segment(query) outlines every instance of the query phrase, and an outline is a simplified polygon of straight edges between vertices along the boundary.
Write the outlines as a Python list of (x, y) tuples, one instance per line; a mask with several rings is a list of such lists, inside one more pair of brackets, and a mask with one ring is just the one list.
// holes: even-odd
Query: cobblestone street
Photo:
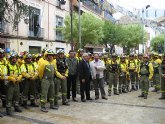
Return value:
[[(49, 110), (49, 112), (48, 113), (44, 113), (39, 110), (39, 108), (32, 108), (28, 110), (24, 110), (22, 114), (15, 113), (13, 117), (10, 117), (6, 116), (0, 119), (0, 124), (31, 124), (35, 123), (44, 124), (133, 124), (131, 123), (138, 124), (164, 124), (165, 122), (165, 115), (164, 117), (165, 109), (165, 101), (163, 100), (158, 100), (161, 94), (157, 93), (150, 92), (147, 100), (140, 98), (136, 97), (140, 94), (140, 91), (135, 91), (130, 93), (119, 95), (121, 96), (116, 96), (112, 95), (111, 97), (108, 97), (108, 100), (104, 100), (100, 99), (96, 101), (94, 100), (90, 102), (89, 101), (85, 103), (79, 102), (77, 103), (71, 101), (69, 107), (67, 106), (60, 106), (59, 110)], [(92, 90), (92, 98), (94, 98), (94, 93)], [(77, 96), (79, 100), (80, 101), (80, 96)]]

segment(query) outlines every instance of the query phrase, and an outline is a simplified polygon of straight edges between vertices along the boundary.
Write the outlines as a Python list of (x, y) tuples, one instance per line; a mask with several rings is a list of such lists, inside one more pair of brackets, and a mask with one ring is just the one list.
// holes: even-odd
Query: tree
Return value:
[(161, 34), (155, 37), (151, 40), (151, 47), (153, 51), (160, 53), (162, 53), (162, 52), (164, 49), (163, 45), (164, 47), (164, 36), (165, 35)]
[[(136, 48), (139, 44), (143, 43), (143, 34), (142, 27), (138, 25), (126, 25), (128, 26), (123, 26), (123, 37), (124, 35), (122, 45), (123, 47), (124, 45), (127, 49), (127, 54), (128, 54), (133, 51), (129, 51), (132, 49), (130, 48)], [(146, 42), (146, 38), (145, 39), (144, 37), (144, 42)], [(144, 32), (144, 36), (145, 38), (146, 34)]]
[(19, 23), (22, 20), (20, 19), (24, 19), (25, 22), (29, 21), (28, 20), (29, 15), (31, 12), (28, 5), (26, 5), (19, 0), (0, 0), (0, 16), (3, 20), (5, 22), (13, 24), (13, 31), (15, 28), (16, 30)]
[(115, 45), (117, 45), (121, 44), (123, 40), (122, 41), (124, 33), (123, 32), (123, 27), (121, 25), (117, 25), (109, 21), (105, 21), (103, 27), (103, 33), (104, 35), (103, 40), (103, 44), (104, 42), (105, 46), (108, 46), (109, 44), (110, 48), (110, 52), (112, 55), (112, 50), (113, 50)]
[[(83, 48), (87, 43), (96, 44), (98, 44), (101, 39), (102, 39), (103, 35), (102, 31), (103, 21), (101, 19), (97, 18), (92, 15), (87, 13), (83, 13), (81, 16), (81, 39)], [(71, 35), (70, 28), (71, 28), (70, 24), (71, 20), (70, 22), (70, 17), (69, 15), (67, 16), (66, 17), (64, 21), (65, 26), (60, 28), (55, 29), (58, 30), (62, 30), (62, 31), (64, 35), (64, 39), (69, 43), (70, 43)], [(78, 48), (78, 40), (79, 42), (78, 33), (78, 15), (79, 14), (75, 13), (73, 15), (73, 41), (75, 45), (76, 43)]]

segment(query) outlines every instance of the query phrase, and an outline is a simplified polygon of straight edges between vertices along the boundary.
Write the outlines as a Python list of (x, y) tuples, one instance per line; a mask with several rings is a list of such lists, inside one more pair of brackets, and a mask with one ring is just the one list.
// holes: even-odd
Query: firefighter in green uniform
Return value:
[(6, 88), (7, 86), (6, 91), (7, 89), (6, 98), (6, 109), (7, 115), (12, 115), (12, 109), (11, 111), (12, 103), (14, 103), (14, 107), (16, 112), (22, 112), (22, 111), (19, 106), (19, 97), (20, 93), (19, 84), (22, 80), (22, 76), (20, 72), (20, 69), (16, 63), (17, 61), (17, 52), (16, 54), (15, 52), (11, 54), (10, 57), (9, 61), (11, 61), (5, 66), (4, 71), (4, 76), (5, 74), (4, 80), (8, 82), (5, 83), (7, 83)]
[(108, 92), (108, 96), (112, 96), (111, 95), (112, 86), (115, 86), (113, 87), (114, 93), (115, 95), (119, 95), (118, 91), (117, 90), (118, 79), (119, 73), (119, 66), (117, 62), (117, 56), (113, 54), (112, 57), (112, 58), (108, 64), (107, 63), (106, 68), (109, 74), (109, 85)]
[(33, 107), (38, 107), (38, 106), (35, 102), (36, 98), (35, 100), (36, 96), (35, 97), (36, 93), (35, 95), (36, 91), (35, 84), (36, 83), (35, 81), (38, 76), (38, 71), (36, 70), (34, 65), (32, 61), (32, 56), (31, 54), (27, 54), (25, 57), (25, 63), (21, 65), (21, 72), (24, 78), (25, 78), (24, 82), (22, 98), (23, 103), (23, 107), (26, 109), (28, 109), (27, 105), (28, 97), (29, 93), (30, 95), (30, 99), (32, 108)]
[[(3, 99), (2, 98), (2, 96), (3, 92), (2, 92), (4, 88), (3, 74), (4, 62), (3, 57), (4, 59), (4, 50), (0, 48), (0, 99)], [(0, 117), (3, 117), (3, 114), (0, 113)], [(0, 100), (1, 103), (1, 101), (4, 102), (2, 100)]]
[(123, 56), (119, 59), (122, 59), (120, 60), (119, 69), (119, 91), (120, 95), (123, 91), (123, 93), (127, 93), (128, 92), (127, 89), (128, 85), (127, 82), (128, 68), (125, 60), (126, 58), (127, 57)]
[(153, 76), (153, 68), (152, 63), (149, 63), (148, 56), (144, 55), (143, 57), (143, 61), (140, 66), (139, 77), (140, 80), (142, 93), (141, 94), (139, 97), (144, 97), (144, 99), (147, 99), (149, 88), (149, 80), (151, 80)]
[[(77, 53), (76, 58), (78, 60), (78, 64), (82, 59), (82, 56), (84, 52), (84, 50), (83, 49), (79, 49)], [(77, 93), (80, 94), (80, 82), (78, 78), (80, 77), (78, 75), (77, 77), (77, 81), (76, 79), (77, 84), (77, 88), (75, 89), (77, 89)]]
[(66, 57), (65, 59), (64, 53), (65, 53), (63, 49), (59, 49), (57, 52), (58, 56), (56, 60), (56, 74), (55, 85), (56, 83), (55, 88), (55, 105), (58, 105), (58, 95), (60, 87), (61, 87), (62, 97), (62, 104), (65, 105), (69, 105), (69, 104), (66, 98), (67, 92), (67, 79), (66, 81), (68, 74), (68, 67), (66, 61)]
[[(104, 80), (108, 86), (109, 83), (109, 73), (108, 75), (107, 69), (105, 69), (104, 72)], [(108, 58), (108, 55), (104, 55), (103, 57), (103, 61), (105, 65), (106, 68), (106, 66), (110, 61)]]
[(153, 58), (153, 62), (152, 63), (154, 70), (153, 80), (154, 88), (153, 92), (156, 92), (160, 90), (160, 68), (161, 60), (159, 59), (157, 54), (155, 54)]
[(134, 57), (134, 56), (132, 53), (129, 57), (128, 66), (130, 78), (132, 89), (132, 90), (136, 90), (136, 79), (137, 67)]
[(45, 58), (40, 65), (38, 71), (39, 71), (39, 75), (41, 82), (41, 100), (40, 98), (41, 106), (41, 111), (44, 112), (48, 112), (47, 108), (46, 107), (47, 97), (48, 97), (50, 104), (50, 109), (58, 109), (58, 108), (54, 106), (54, 82), (55, 68), (53, 62), (53, 58), (54, 52), (50, 49), (49, 49), (45, 52), (44, 56)]
[(165, 99), (165, 53), (164, 55), (161, 66), (161, 97), (158, 99)]

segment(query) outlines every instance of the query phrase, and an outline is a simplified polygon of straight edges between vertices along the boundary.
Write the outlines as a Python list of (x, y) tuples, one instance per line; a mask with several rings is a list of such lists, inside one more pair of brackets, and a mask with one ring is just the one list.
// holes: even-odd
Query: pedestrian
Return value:
[[(81, 100), (82, 102), (86, 102), (86, 100), (92, 100), (92, 98), (90, 96), (90, 86), (91, 76), (91, 72), (89, 62), (89, 57), (87, 53), (85, 53), (82, 55), (82, 59), (79, 63), (78, 68), (79, 75), (80, 85), (81, 96)], [(85, 95), (83, 94), (86, 94), (86, 98), (85, 100)]]
[(136, 87), (136, 79), (137, 67), (136, 62), (134, 58), (134, 55), (132, 54), (130, 54), (128, 64), (128, 66), (130, 78), (132, 90), (137, 90)]
[(119, 91), (120, 95), (122, 93), (127, 93), (127, 91), (128, 93), (127, 88), (129, 84), (127, 82), (127, 75), (129, 74), (127, 65), (125, 60), (126, 58), (127, 57), (123, 56), (120, 58), (119, 71)]
[(54, 82), (55, 68), (53, 62), (53, 58), (54, 52), (50, 49), (48, 49), (44, 54), (44, 58), (45, 58), (40, 65), (38, 69), (39, 73), (39, 75), (41, 82), (41, 100), (40, 98), (41, 106), (41, 111), (44, 112), (48, 112), (47, 108), (46, 107), (47, 97), (48, 97), (50, 104), (50, 109), (59, 109), (55, 106), (54, 105)]
[(108, 92), (108, 96), (111, 96), (112, 86), (113, 86), (114, 95), (119, 95), (117, 87), (118, 83), (119, 71), (119, 63), (117, 61), (117, 55), (113, 54), (111, 57), (111, 59), (109, 63), (108, 63), (106, 67), (109, 74), (109, 83)]
[(62, 104), (68, 106), (69, 104), (67, 100), (67, 83), (68, 71), (68, 67), (65, 56), (64, 53), (65, 55), (65, 51), (63, 49), (59, 49), (57, 52), (58, 55), (56, 59), (56, 63), (55, 66), (56, 64), (55, 71), (56, 76), (55, 81), (55, 105), (58, 106), (58, 96), (60, 88), (61, 88), (62, 98)]
[(76, 102), (78, 102), (78, 100), (76, 98), (76, 90), (77, 86), (76, 84), (78, 69), (78, 60), (76, 58), (76, 53), (72, 50), (70, 50), (69, 53), (69, 58), (66, 59), (66, 61), (68, 66), (68, 70), (67, 85), (67, 99), (70, 99), (70, 92), (72, 89), (72, 100)]
[(163, 60), (161, 66), (161, 97), (158, 99), (165, 99), (165, 55), (164, 53)]
[(90, 62), (91, 73), (92, 79), (94, 85), (95, 93), (95, 100), (99, 99), (99, 87), (100, 89), (100, 90), (102, 98), (103, 99), (107, 100), (104, 88), (104, 78), (103, 80), (104, 74), (105, 66), (103, 61), (99, 59), (99, 55), (97, 54), (98, 53), (94, 54), (94, 60)]
[(141, 92), (142, 90), (141, 95), (138, 96), (140, 97), (144, 97), (144, 99), (147, 99), (149, 88), (149, 80), (151, 80), (153, 76), (153, 67), (151, 63), (149, 63), (148, 56), (146, 55), (143, 56), (143, 61), (140, 66), (139, 76), (141, 87)]
[(153, 60), (152, 64), (154, 69), (153, 82), (154, 86), (154, 90), (152, 90), (152, 92), (156, 92), (160, 90), (160, 69), (159, 71), (160, 67), (162, 61), (158, 58), (158, 54), (155, 54)]
[(23, 90), (22, 99), (23, 103), (23, 107), (26, 109), (28, 109), (27, 102), (28, 104), (28, 96), (30, 93), (30, 98), (31, 104), (29, 104), (33, 107), (38, 107), (38, 106), (35, 101), (36, 101), (36, 84), (35, 80), (37, 79), (38, 75), (38, 70), (36, 70), (34, 63), (32, 61), (32, 55), (28, 53), (28, 54), (25, 55), (25, 63), (21, 65), (21, 72), (23, 76), (23, 77), (25, 80), (24, 79)]
[(19, 106), (19, 101), (20, 89), (19, 84), (22, 80), (22, 76), (20, 70), (20, 69), (16, 63), (17, 63), (17, 57), (18, 57), (17, 53), (14, 52), (10, 55), (9, 62), (6, 66), (6, 71), (3, 72), (6, 72), (4, 79), (6, 79), (8, 82), (6, 86), (6, 91), (7, 89), (6, 96), (6, 111), (7, 115), (12, 115), (12, 110), (11, 108), (13, 103), (14, 103), (14, 107), (16, 112), (22, 112), (22, 111)]

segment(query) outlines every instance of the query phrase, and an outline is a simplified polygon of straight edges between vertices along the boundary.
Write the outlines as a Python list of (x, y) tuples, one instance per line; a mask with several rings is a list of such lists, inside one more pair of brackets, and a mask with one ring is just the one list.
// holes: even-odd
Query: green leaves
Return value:
[(158, 49), (164, 50), (164, 46), (163, 48), (164, 44), (164, 36), (165, 35), (161, 34), (157, 36), (151, 40), (151, 46), (153, 51), (157, 52), (160, 50)]
[[(90, 14), (84, 13), (81, 16), (81, 36), (82, 46), (84, 46), (88, 43), (94, 44), (98, 44), (100, 40), (101, 40), (103, 36), (102, 29), (103, 25), (103, 21), (101, 19), (97, 18)], [(66, 16), (64, 23), (65, 25), (62, 30), (64, 35), (65, 40), (68, 42), (70, 42), (71, 36), (70, 28), (71, 28), (70, 20), (70, 16), (68, 16), (70, 15)], [(73, 13), (73, 42), (76, 44), (78, 44), (78, 15), (77, 13)], [(58, 28), (57, 30), (59, 30)]]

